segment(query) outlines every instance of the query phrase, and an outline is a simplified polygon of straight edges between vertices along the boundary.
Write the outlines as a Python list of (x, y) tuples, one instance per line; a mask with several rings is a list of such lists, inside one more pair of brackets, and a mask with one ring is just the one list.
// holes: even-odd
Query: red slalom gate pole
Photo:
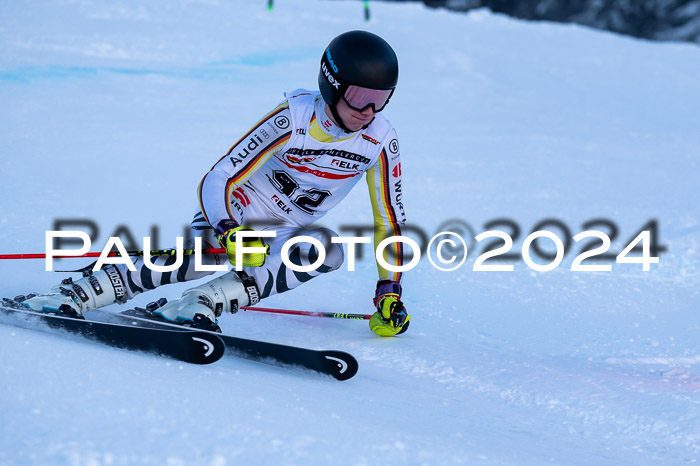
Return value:
[(267, 308), (261, 307), (245, 306), (240, 308), (246, 311), (264, 312), (291, 315), (298, 315), (316, 317), (330, 318), (356, 320), (370, 320), (371, 315), (358, 314), (338, 313), (326, 312), (308, 311), (281, 309)]
[[(46, 254), (0, 254), (0, 259), (46, 259)], [(90, 252), (85, 254), (76, 256), (74, 255), (57, 255), (52, 257), (56, 259), (63, 258), (83, 258), (100, 257), (102, 253), (100, 252)], [(153, 250), (149, 252), (151, 256), (172, 255), (176, 255), (176, 249), (166, 249), (164, 250)], [(222, 254), (226, 253), (226, 250), (222, 248), (212, 248), (202, 250), (202, 254)], [(144, 256), (144, 251), (127, 251), (127, 256)], [(183, 249), (183, 255), (193, 255), (196, 251), (193, 249)], [(119, 257), (122, 255), (117, 252), (109, 252), (106, 257)]]

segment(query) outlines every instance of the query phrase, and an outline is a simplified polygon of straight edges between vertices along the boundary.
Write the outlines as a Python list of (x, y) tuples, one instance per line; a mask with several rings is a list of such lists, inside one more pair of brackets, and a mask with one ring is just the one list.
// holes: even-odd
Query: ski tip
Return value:
[(225, 354), (225, 343), (217, 336), (208, 332), (196, 331), (189, 331), (185, 332), (178, 332), (182, 337), (187, 339), (189, 350), (186, 357), (183, 357), (182, 359), (195, 364), (210, 364), (219, 360)]
[(341, 381), (350, 379), (359, 371), (359, 365), (356, 359), (348, 353), (339, 351), (324, 351), (323, 354), (326, 361), (327, 372), (336, 379)]

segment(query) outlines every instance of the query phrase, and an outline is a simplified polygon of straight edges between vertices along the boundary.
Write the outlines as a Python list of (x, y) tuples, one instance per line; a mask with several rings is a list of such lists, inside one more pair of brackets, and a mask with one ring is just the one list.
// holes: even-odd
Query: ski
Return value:
[[(199, 333), (203, 332), (217, 336), (223, 341), (228, 354), (250, 360), (300, 367), (329, 375), (338, 380), (346, 380), (351, 378), (358, 372), (359, 366), (357, 361), (353, 356), (346, 352), (331, 350), (315, 350), (299, 347), (283, 345), (256, 340), (246, 339), (207, 331), (199, 330)], [(111, 315), (137, 326), (145, 326), (149, 328), (165, 328), (183, 332), (191, 331), (191, 328), (166, 322), (152, 312), (166, 302), (162, 298), (158, 303), (152, 303), (145, 309), (137, 307), (117, 314), (109, 313)]]
[(139, 327), (117, 323), (100, 322), (78, 318), (33, 311), (12, 300), (4, 299), (0, 305), (0, 312), (4, 317), (1, 322), (22, 327), (49, 331), (58, 334), (66, 332), (113, 347), (156, 354), (195, 364), (210, 364), (220, 359), (226, 350), (222, 340), (214, 333), (194, 330), (186, 333), (172, 329)]

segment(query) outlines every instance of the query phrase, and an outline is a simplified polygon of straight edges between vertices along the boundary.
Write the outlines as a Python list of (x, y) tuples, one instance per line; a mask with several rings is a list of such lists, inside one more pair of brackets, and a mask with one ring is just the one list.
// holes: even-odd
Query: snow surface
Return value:
[[(466, 220), (477, 235), (495, 218), (512, 219), (523, 230), (512, 251), (518, 252), (524, 237), (541, 219), (558, 218), (575, 234), (592, 218), (610, 219), (621, 231), (611, 250), (619, 252), (646, 222), (657, 218), (662, 242), (668, 249), (648, 273), (639, 265), (613, 264), (612, 272), (584, 273), (569, 270), (578, 245), (553, 272), (537, 273), (518, 260), (514, 272), (476, 272), (471, 269), (482, 245), (473, 247), (463, 268), (440, 273), (425, 260), (405, 278), (405, 301), (414, 320), (408, 334), (387, 340), (373, 336), (364, 322), (246, 313), (221, 318), (225, 333), (308, 347), (349, 351), (360, 360), (360, 373), (342, 383), (315, 374), (233, 359), (202, 367), (0, 324), (0, 464), (656, 464), (695, 464), (700, 456), (700, 318), (698, 313), (700, 228), (700, 48), (692, 45), (650, 43), (570, 25), (522, 22), (480, 10), (465, 15), (427, 9), (417, 4), (372, 3), (373, 21), (363, 23), (361, 2), (278, 1), (272, 12), (262, 2), (210, 0), (161, 2), (40, 0), (3, 2), (0, 12), (0, 226), (0, 253), (43, 252), (44, 234), (56, 219), (90, 218), (100, 225), (95, 251), (122, 225), (139, 241), (158, 225), (160, 248), (174, 243), (194, 211), (200, 176), (262, 115), (282, 99), (282, 92), (299, 87), (315, 88), (319, 55), (329, 39), (348, 29), (365, 28), (384, 36), (395, 47), (401, 62), (400, 86), (385, 113), (399, 130), (408, 220), (432, 235), (448, 218)], [(375, 274), (374, 262), (364, 259), (356, 272), (337, 271), (263, 303), (271, 307), (370, 313)], [(45, 272), (43, 260), (0, 262), (0, 296), (47, 290), (60, 276)], [(328, 227), (372, 222), (365, 188), (360, 187), (322, 222)], [(192, 284), (169, 286), (134, 300), (137, 306), (161, 296), (174, 298)], [(62, 268), (83, 266), (87, 261), (65, 260)]]

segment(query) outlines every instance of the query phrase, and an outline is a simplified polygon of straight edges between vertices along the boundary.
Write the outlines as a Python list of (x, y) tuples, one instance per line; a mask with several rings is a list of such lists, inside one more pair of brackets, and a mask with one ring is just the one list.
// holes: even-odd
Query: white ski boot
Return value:
[(241, 278), (238, 273), (233, 270), (225, 274), (197, 287), (185, 291), (180, 298), (165, 304), (152, 311), (156, 315), (168, 321), (188, 326), (221, 332), (216, 319), (224, 312), (236, 313), (240, 306), (245, 306), (257, 303), (259, 299), (259, 292), (254, 279), (241, 272)]
[(94, 272), (89, 272), (81, 279), (74, 281), (70, 278), (63, 280), (60, 284), (55, 286), (46, 294), (14, 298), (23, 305), (35, 311), (53, 313), (70, 317), (80, 317), (87, 311), (116, 303), (123, 303), (127, 301), (126, 289), (120, 273), (114, 266), (108, 265), (101, 270)]

